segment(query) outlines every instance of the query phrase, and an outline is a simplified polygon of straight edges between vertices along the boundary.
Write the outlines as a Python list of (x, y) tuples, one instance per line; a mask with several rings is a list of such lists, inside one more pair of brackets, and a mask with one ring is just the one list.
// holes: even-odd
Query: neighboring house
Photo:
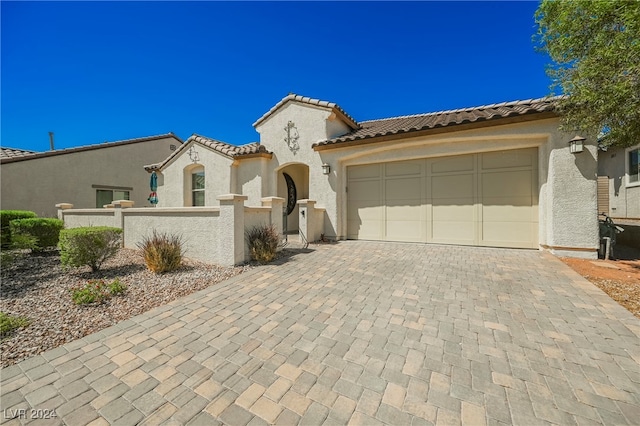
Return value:
[(640, 144), (627, 148), (618, 148), (610, 147), (599, 152), (598, 163), (598, 213), (605, 213), (615, 219), (640, 219)]
[(559, 255), (596, 258), (599, 241), (596, 208), (597, 145), (595, 138), (588, 138), (581, 153), (570, 153), (569, 142), (575, 135), (558, 131), (559, 118), (554, 111), (554, 98), (519, 101), (462, 109), (358, 122), (336, 104), (291, 94), (285, 97), (254, 123), (261, 140), (241, 147), (194, 134), (164, 161), (145, 167), (158, 173), (158, 207), (217, 206), (220, 194), (242, 194), (248, 197), (246, 205), (259, 206), (262, 198), (273, 196), (285, 198), (286, 231), (296, 231), (305, 211), (296, 201), (311, 198), (324, 212), (322, 235), (330, 239), (357, 239), (547, 249)]
[(152, 157), (159, 161), (165, 158), (182, 145), (182, 140), (170, 133), (161, 135), (45, 152), (34, 152), (3, 147), (0, 161), (1, 185), (1, 209), (10, 209), (31, 210), (44, 217), (56, 217), (57, 211), (55, 204), (62, 202), (72, 203), (77, 208), (96, 208), (120, 199), (132, 200), (137, 207), (149, 206), (149, 176), (142, 168)]

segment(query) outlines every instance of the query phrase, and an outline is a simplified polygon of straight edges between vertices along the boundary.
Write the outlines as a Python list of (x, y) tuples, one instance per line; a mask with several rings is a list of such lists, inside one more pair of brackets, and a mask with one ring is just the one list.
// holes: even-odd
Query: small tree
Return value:
[(59, 247), (61, 258), (61, 265), (69, 267), (73, 266), (75, 267), (87, 265), (95, 272), (99, 269), (103, 262), (115, 255), (121, 246), (121, 238), (122, 230), (118, 228), (106, 227), (84, 227), (61, 230), (60, 235)]
[(640, 142), (640, 0), (581, 0), (569, 1), (543, 0), (535, 14), (538, 29), (534, 39), (539, 50), (548, 53), (554, 64), (548, 67), (547, 73), (553, 81), (552, 90), (559, 88), (564, 96), (558, 100), (558, 109), (563, 118), (563, 129), (567, 131), (581, 131), (587, 134), (597, 135), (604, 131), (608, 134), (607, 145), (630, 146)]

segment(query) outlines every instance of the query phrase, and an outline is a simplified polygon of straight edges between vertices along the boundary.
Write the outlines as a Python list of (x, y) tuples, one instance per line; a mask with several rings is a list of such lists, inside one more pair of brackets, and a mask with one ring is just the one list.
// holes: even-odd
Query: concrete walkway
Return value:
[(272, 265), (262, 267), (99, 332), (1, 370), (2, 424), (23, 424), (55, 412), (56, 418), (36, 421), (40, 424), (98, 425), (171, 424), (211, 425), (216, 424), (391, 424), (396, 425), (451, 424), (636, 424), (640, 423), (640, 321), (552, 256), (534, 251), (391, 243), (343, 242), (338, 244), (314, 246)]

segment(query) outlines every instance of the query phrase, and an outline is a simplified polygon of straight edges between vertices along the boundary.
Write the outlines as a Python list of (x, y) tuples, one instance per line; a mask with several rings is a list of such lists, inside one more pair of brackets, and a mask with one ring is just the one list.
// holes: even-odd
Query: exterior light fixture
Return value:
[(587, 139), (578, 135), (577, 135), (569, 142), (570, 146), (570, 152), (574, 154), (580, 153), (583, 152), (584, 141)]
[(322, 170), (324, 175), (329, 175), (331, 171), (331, 168), (329, 164), (325, 163), (322, 166)]

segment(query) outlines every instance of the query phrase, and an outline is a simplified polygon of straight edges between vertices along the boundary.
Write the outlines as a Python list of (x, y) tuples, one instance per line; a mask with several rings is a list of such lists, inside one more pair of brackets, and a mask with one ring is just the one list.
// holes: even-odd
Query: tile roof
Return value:
[(275, 105), (252, 125), (255, 127), (264, 121), (288, 102), (292, 101), (317, 106), (328, 108), (333, 110), (343, 117), (348, 125), (354, 129), (358, 128), (358, 124), (354, 119), (335, 103), (307, 97), (290, 93)]
[(318, 142), (312, 145), (313, 148), (392, 135), (404, 134), (449, 126), (480, 122), (554, 111), (556, 102), (559, 97), (542, 98), (500, 103), (475, 107), (396, 117), (360, 122), (358, 128), (351, 132), (336, 138)]
[(31, 154), (35, 153), (35, 151), (26, 150), (6, 147), (0, 147), (0, 158), (11, 158), (20, 157)]
[(175, 151), (166, 159), (160, 163), (144, 166), (146, 171), (160, 170), (183, 151), (190, 142), (194, 142), (212, 149), (216, 152), (230, 159), (238, 159), (261, 155), (271, 155), (271, 152), (257, 142), (247, 144), (240, 146), (232, 145), (228, 143), (195, 134), (192, 134), (179, 149)]
[(9, 157), (5, 157), (4, 152), (0, 160), (2, 163), (6, 163), (29, 160), (72, 153), (87, 151), (143, 142), (167, 138), (173, 138), (182, 145), (183, 141), (171, 132), (165, 134), (117, 141), (111, 142), (107, 142), (71, 148), (41, 152), (32, 152), (17, 156)]

